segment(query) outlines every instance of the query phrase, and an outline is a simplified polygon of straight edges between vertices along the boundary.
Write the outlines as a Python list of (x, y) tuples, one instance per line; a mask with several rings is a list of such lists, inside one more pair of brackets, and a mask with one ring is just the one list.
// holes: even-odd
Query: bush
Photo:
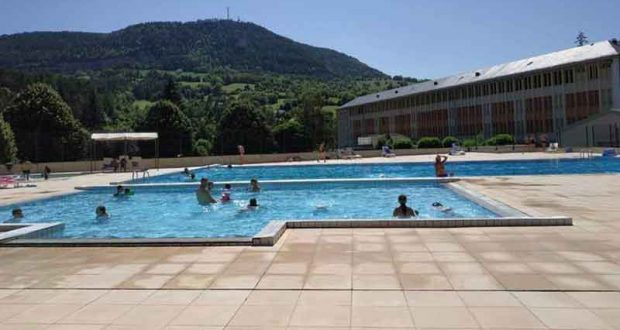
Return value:
[(413, 147), (413, 144), (411, 139), (407, 137), (403, 136), (397, 136), (399, 137), (395, 137), (392, 141), (392, 147), (395, 149), (409, 149)]
[(476, 139), (467, 139), (462, 142), (462, 146), (468, 148), (474, 147), (478, 145), (480, 145), (480, 143), (477, 143)]
[(513, 137), (509, 134), (499, 134), (485, 141), (485, 145), (492, 146), (496, 146), (509, 145), (513, 143)]
[(442, 141), (442, 143), (443, 147), (448, 148), (452, 147), (452, 144), (457, 143), (455, 144), (459, 144), (461, 142), (456, 137), (450, 136), (446, 136)]
[(203, 156), (208, 156), (210, 151), (212, 148), (212, 143), (209, 141), (205, 139), (198, 139), (194, 144), (194, 152), (196, 155)]
[(17, 149), (15, 140), (13, 132), (9, 124), (4, 121), (0, 114), (0, 163), (9, 163), (15, 161), (17, 154)]
[(442, 144), (438, 137), (422, 137), (418, 142), (418, 148), (440, 148)]
[(512, 144), (514, 140), (512, 135), (508, 134), (499, 134), (495, 136), (494, 137), (497, 146), (498, 145), (507, 145)]

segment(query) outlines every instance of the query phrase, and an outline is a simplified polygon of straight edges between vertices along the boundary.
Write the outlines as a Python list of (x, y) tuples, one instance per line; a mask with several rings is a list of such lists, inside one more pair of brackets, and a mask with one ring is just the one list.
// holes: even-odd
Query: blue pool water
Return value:
[[(60, 221), (66, 223), (63, 236), (69, 238), (130, 238), (251, 236), (257, 233), (271, 220), (309, 219), (353, 219), (390, 218), (399, 194), (407, 194), (410, 206), (420, 211), (420, 218), (446, 218), (495, 217), (492, 212), (458, 195), (442, 185), (436, 184), (374, 182), (370, 183), (336, 183), (277, 185), (264, 185), (261, 193), (251, 193), (239, 188), (233, 188), (233, 202), (204, 207), (197, 204), (193, 187), (177, 188), (137, 189), (135, 195), (125, 198), (112, 197), (112, 187), (103, 191), (93, 191), (18, 205), (25, 214), (24, 222), (45, 222)], [(112, 218), (105, 221), (96, 221), (93, 210), (99, 205), (105, 205)], [(251, 198), (257, 198), (260, 206), (258, 210), (250, 212), (238, 211)], [(431, 205), (435, 200), (453, 208), (453, 212), (443, 213), (432, 209)], [(9, 218), (11, 207), (0, 208), (0, 219)], [(213, 196), (219, 196), (221, 188), (216, 186)]]
[[(325, 165), (283, 166), (241, 166), (230, 168), (221, 167), (205, 168), (196, 171), (196, 178), (207, 177), (212, 181), (246, 181), (253, 177), (263, 180), (294, 179), (338, 178), (421, 177), (434, 177), (434, 169), (431, 163), (392, 163), (388, 164)], [(575, 159), (549, 160), (507, 161), (447, 162), (447, 171), (459, 176), (533, 175), (607, 173), (620, 173), (620, 157), (614, 158), (598, 157), (589, 160)], [(145, 181), (151, 183), (176, 182), (185, 182), (190, 180), (180, 173), (156, 176)]]

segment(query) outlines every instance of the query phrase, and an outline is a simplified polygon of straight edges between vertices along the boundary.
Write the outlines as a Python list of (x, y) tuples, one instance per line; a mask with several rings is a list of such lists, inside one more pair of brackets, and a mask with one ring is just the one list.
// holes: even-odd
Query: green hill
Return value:
[(112, 68), (175, 70), (206, 72), (219, 68), (227, 68), (240, 71), (306, 75), (323, 78), (384, 78), (385, 74), (368, 66), (352, 57), (330, 49), (314, 47), (285, 38), (255, 24), (225, 20), (204, 20), (188, 23), (166, 22), (136, 24), (112, 33), (54, 32), (35, 32), (0, 36), (0, 67), (32, 71), (50, 71), (64, 73)]

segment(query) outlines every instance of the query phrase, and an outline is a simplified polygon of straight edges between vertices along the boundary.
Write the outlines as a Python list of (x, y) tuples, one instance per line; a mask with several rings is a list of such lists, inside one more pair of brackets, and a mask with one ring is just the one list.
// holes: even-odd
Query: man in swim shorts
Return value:
[(200, 205), (206, 205), (217, 202), (212, 196), (209, 190), (209, 182), (207, 178), (203, 178), (200, 180), (200, 184), (196, 191), (196, 196), (197, 200)]

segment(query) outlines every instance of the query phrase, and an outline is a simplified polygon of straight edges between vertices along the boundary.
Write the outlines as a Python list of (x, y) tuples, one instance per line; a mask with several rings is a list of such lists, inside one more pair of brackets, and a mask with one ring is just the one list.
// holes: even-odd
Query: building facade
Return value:
[(358, 138), (383, 134), (399, 134), (413, 138), (454, 136), (462, 139), (481, 135), (486, 138), (503, 133), (511, 134), (519, 141), (540, 140), (550, 142), (561, 142), (562, 131), (583, 123), (593, 116), (620, 108), (620, 42), (613, 39), (473, 71), (359, 97), (338, 108), (338, 147), (356, 147)]

